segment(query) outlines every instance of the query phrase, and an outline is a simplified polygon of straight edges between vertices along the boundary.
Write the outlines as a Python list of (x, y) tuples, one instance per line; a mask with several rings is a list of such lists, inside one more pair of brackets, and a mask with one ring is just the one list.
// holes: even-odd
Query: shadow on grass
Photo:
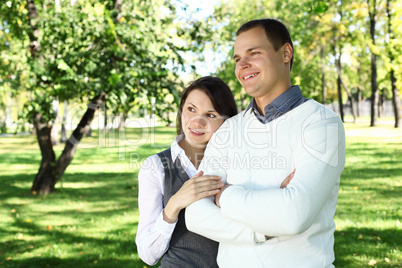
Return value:
[[(137, 195), (138, 187), (135, 173), (84, 173), (66, 174), (63, 178), (63, 187), (58, 182), (56, 192), (47, 196), (30, 195), (29, 188), (35, 175), (19, 174), (3, 177), (0, 181), (0, 197), (2, 201), (1, 208), (8, 212), (8, 223), (0, 225), (0, 241), (6, 241), (0, 244), (0, 267), (116, 267), (144, 267), (143, 263), (138, 257), (135, 242), (135, 233), (138, 217), (134, 213), (137, 209)], [(50, 230), (46, 226), (49, 222), (53, 223)], [(125, 222), (119, 223), (118, 218), (123, 218)], [(62, 254), (58, 254), (58, 248), (62, 248)], [(87, 233), (80, 232), (82, 227)], [(6, 260), (9, 255), (14, 257)], [(41, 211), (42, 206), (45, 210)]]
[[(73, 267), (78, 265), (78, 267), (90, 267), (91, 264), (103, 267), (111, 267), (123, 265), (122, 267), (143, 267), (143, 263), (133, 255), (136, 253), (136, 246), (133, 238), (125, 237), (121, 234), (127, 233), (128, 226), (124, 229), (120, 228), (109, 232), (105, 238), (100, 238), (78, 235), (74, 232), (69, 232), (62, 229), (58, 230), (54, 229), (50, 231), (42, 228), (32, 223), (28, 223), (17, 218), (13, 225), (19, 229), (23, 229), (26, 236), (35, 237), (35, 241), (28, 241), (21, 239), (10, 240), (6, 243), (0, 244), (0, 252), (16, 255), (23, 254), (30, 257), (25, 260), (12, 260), (0, 261), (6, 267)], [(68, 249), (67, 255), (77, 256), (74, 258), (62, 256), (58, 258), (51, 256), (58, 255), (56, 250), (63, 247)], [(42, 253), (38, 256), (34, 257), (36, 248), (43, 248), (54, 252), (48, 253)], [(125, 256), (125, 260), (120, 260), (118, 256)], [(9, 231), (0, 229), (0, 233), (10, 232)], [(97, 253), (93, 253), (95, 247)], [(129, 227), (137, 228), (134, 225)], [(118, 252), (117, 256), (113, 252)]]
[[(107, 200), (106, 197), (111, 197), (119, 199), (127, 199), (127, 196), (123, 195), (128, 191), (134, 191), (129, 198), (133, 198), (137, 196), (138, 187), (137, 172), (129, 173), (111, 173), (103, 172), (101, 173), (83, 173), (65, 174), (60, 182), (57, 183), (55, 193), (48, 196), (34, 196), (30, 194), (29, 189), (25, 185), (30, 187), (34, 179), (36, 174), (18, 174), (7, 176), (2, 176), (0, 183), (0, 200), (5, 201), (10, 197), (12, 198), (16, 196), (31, 199), (43, 199), (50, 198), (54, 200), (56, 199), (77, 198), (86, 198), (87, 201), (100, 201)], [(78, 185), (74, 187), (66, 187), (67, 183), (73, 186), (75, 182)], [(85, 187), (79, 186), (85, 183)], [(15, 185), (24, 185), (20, 187)]]
[[(382, 230), (367, 228), (348, 228), (344, 230), (335, 232), (335, 253), (336, 259), (334, 263), (335, 267), (364, 267), (368, 266), (368, 261), (371, 259), (375, 259), (379, 262), (377, 267), (388, 267), (395, 266), (395, 263), (398, 263), (398, 257), (401, 261), (399, 246), (402, 245), (402, 236), (399, 230), (394, 229)], [(386, 257), (392, 260), (388, 265), (385, 259)], [(368, 256), (369, 260), (366, 259)]]
[(52, 267), (65, 268), (98, 267), (96, 268), (102, 267), (106, 268), (113, 267), (123, 267), (142, 268), (147, 267), (145, 264), (139, 261), (135, 262), (128, 260), (121, 260), (117, 259), (111, 260), (97, 260), (95, 256), (89, 255), (75, 258), (36, 257), (30, 259), (22, 260), (11, 260), (0, 262), (1, 266), (6, 268), (10, 267), (33, 268), (41, 268)]

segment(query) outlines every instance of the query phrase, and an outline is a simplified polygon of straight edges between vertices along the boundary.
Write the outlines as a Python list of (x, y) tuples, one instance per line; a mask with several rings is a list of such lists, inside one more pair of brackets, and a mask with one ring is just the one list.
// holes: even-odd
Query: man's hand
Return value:
[(219, 199), (223, 191), (230, 186), (232, 185), (228, 184), (226, 186), (225, 184), (215, 196), (215, 203), (220, 209), (220, 206)]

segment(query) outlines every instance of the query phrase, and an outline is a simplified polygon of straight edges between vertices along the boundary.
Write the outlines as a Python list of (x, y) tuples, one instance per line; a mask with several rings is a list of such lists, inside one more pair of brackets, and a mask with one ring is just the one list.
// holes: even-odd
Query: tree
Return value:
[(377, 4), (377, 0), (367, 0), (367, 3), (370, 21), (370, 35), (372, 40), (371, 53), (371, 85), (372, 89), (371, 96), (371, 119), (370, 126), (377, 126), (378, 112), (379, 95), (378, 91), (377, 78), (377, 58), (376, 51), (374, 51), (376, 47), (376, 24), (378, 7)]
[[(131, 98), (126, 101), (131, 102), (142, 96), (149, 100), (156, 97), (166, 96), (166, 92), (176, 95), (176, 72), (183, 62), (179, 53), (180, 47), (175, 45), (171, 39), (170, 32), (174, 27), (170, 24), (175, 16), (173, 6), (163, 0), (143, 1), (78, 1), (73, 5), (65, 1), (56, 7), (52, 0), (27, 0), (27, 2), (19, 0), (0, 4), (0, 9), (12, 15), (6, 17), (8, 28), (16, 37), (13, 46), (5, 44), (7, 56), (17, 52), (14, 48), (14, 44), (29, 42), (29, 49), (26, 55), (26, 62), (21, 63), (21, 69), (27, 69), (24, 88), (30, 91), (30, 98), (24, 107), (25, 118), (29, 118), (35, 127), (42, 158), (41, 164), (32, 186), (32, 192), (46, 194), (54, 191), (56, 183), (61, 177), (72, 160), (78, 144), (89, 129), (97, 109), (108, 101), (110, 106), (118, 110), (123, 106), (121, 100), (114, 102), (122, 92)], [(51, 142), (51, 132), (56, 116), (51, 105), (54, 100), (76, 102), (89, 102), (88, 108), (68, 140), (60, 157), (56, 158)], [(19, 17), (28, 19), (15, 20), (15, 15), (27, 14)]]
[(395, 66), (396, 62), (395, 57), (395, 51), (396, 53), (395, 44), (396, 40), (393, 32), (392, 21), (392, 12), (390, 7), (391, 5), (390, 0), (387, 0), (386, 7), (386, 12), (388, 21), (388, 25), (389, 44), (388, 53), (390, 61), (390, 74), (389, 72), (390, 77), (392, 97), (392, 102), (394, 113), (395, 122), (394, 124), (395, 128), (399, 128), (401, 119), (401, 104), (399, 96), (399, 91), (397, 88), (397, 81), (395, 71)]

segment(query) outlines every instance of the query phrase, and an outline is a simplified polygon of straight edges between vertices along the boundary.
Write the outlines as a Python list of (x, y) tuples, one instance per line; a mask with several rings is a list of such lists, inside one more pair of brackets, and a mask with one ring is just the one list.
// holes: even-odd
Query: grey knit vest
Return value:
[[(218, 243), (190, 231), (186, 227), (184, 214), (186, 209), (182, 209), (179, 214), (177, 223), (174, 230), (170, 241), (169, 248), (161, 259), (161, 267), (168, 268), (181, 268), (197, 267), (203, 268), (218, 267), (216, 260), (218, 248)], [(159, 153), (158, 154), (164, 166), (165, 174), (165, 184), (163, 202), (164, 207), (166, 206), (169, 200), (181, 187), (189, 178), (187, 174), (181, 165), (179, 158), (173, 163), (171, 155), (171, 148)]]

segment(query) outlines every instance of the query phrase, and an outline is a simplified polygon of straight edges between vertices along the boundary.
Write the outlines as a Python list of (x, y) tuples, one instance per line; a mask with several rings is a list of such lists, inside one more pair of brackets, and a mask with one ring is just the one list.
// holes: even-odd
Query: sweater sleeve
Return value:
[[(327, 116), (325, 110), (317, 111), (307, 118), (302, 125), (300, 135), (296, 143), (294, 153), (294, 163), (296, 171), (293, 179), (286, 189), (274, 189), (248, 190), (237, 185), (231, 186), (224, 191), (220, 197), (221, 211), (223, 216), (228, 219), (237, 221), (256, 231), (270, 236), (293, 235), (301, 233), (309, 228), (322, 210), (330, 196), (335, 196), (332, 206), (336, 206), (337, 189), (341, 173), (345, 163), (345, 138), (343, 125), (338, 116)], [(334, 217), (327, 214), (327, 218)]]
[(139, 220), (136, 238), (137, 250), (140, 257), (144, 262), (150, 265), (156, 264), (162, 256), (168, 250), (170, 240), (175, 227), (176, 223), (171, 224), (164, 221), (163, 218), (163, 194), (162, 190), (164, 186), (164, 171), (162, 163), (157, 155), (154, 155), (147, 158), (140, 170), (138, 175), (139, 185), (138, 203), (139, 207)]
[[(246, 227), (246, 225), (237, 221), (223, 217), (221, 209), (215, 205), (213, 197), (207, 197), (195, 202), (186, 208), (185, 216), (187, 228), (191, 231), (216, 241), (233, 244), (254, 245), (265, 241), (265, 236), (260, 233), (256, 233), (251, 229)], [(203, 160), (198, 171), (204, 171), (204, 175), (217, 175), (222, 177), (222, 180), (226, 182), (226, 173), (225, 168), (226, 148), (224, 140), (228, 138), (228, 132), (223, 130), (225, 127), (225, 123), (212, 137), (204, 154)]]

